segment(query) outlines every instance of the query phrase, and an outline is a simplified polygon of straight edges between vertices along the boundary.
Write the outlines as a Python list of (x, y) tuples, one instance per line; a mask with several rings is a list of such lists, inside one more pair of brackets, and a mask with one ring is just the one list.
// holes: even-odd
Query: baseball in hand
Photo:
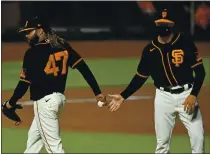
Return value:
[(106, 103), (99, 101), (98, 101), (98, 107), (104, 107), (102, 106)]

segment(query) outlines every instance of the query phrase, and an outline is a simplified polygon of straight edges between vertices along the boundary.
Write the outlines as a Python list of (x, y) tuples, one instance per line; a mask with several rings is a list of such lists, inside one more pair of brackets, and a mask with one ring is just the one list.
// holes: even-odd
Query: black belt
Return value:
[(162, 86), (158, 87), (157, 88), (163, 91), (170, 92), (172, 94), (179, 94), (185, 91), (190, 89), (192, 86), (192, 84), (185, 84), (187, 85), (186, 89), (183, 84), (182, 87), (176, 89), (172, 89), (172, 87), (160, 87)]

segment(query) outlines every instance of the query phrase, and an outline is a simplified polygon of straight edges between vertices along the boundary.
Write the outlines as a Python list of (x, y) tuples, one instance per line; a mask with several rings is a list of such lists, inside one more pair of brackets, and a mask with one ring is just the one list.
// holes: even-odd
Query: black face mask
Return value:
[(173, 28), (165, 25), (163, 26), (156, 26), (156, 31), (157, 35), (161, 36), (162, 37), (168, 36), (169, 35), (173, 32)]

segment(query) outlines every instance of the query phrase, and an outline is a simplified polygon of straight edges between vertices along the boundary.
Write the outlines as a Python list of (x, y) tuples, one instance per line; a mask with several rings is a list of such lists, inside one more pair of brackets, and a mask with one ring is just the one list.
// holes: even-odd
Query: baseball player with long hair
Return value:
[(21, 120), (14, 110), (22, 108), (16, 103), (26, 92), (29, 86), (30, 88), (30, 99), (34, 101), (34, 118), (28, 133), (27, 147), (24, 153), (39, 153), (44, 145), (48, 153), (64, 153), (60, 136), (59, 119), (60, 112), (66, 102), (66, 98), (64, 94), (68, 72), (68, 66), (79, 71), (92, 89), (96, 97), (97, 101), (105, 102), (105, 97), (102, 93), (93, 74), (81, 56), (62, 38), (57, 35), (44, 21), (36, 17), (31, 20), (27, 20), (23, 29), (20, 30), (20, 33), (24, 34), (30, 45), (30, 48), (25, 53), (22, 69), (20, 76), (20, 80), (11, 98), (2, 105), (3, 113), (9, 118), (20, 123)]
[(119, 94), (109, 95), (113, 98), (109, 105), (110, 111), (117, 111), (123, 102), (140, 88), (141, 88), (150, 75), (154, 81), (154, 84), (156, 88), (156, 93), (154, 105), (155, 109), (154, 119), (157, 142), (156, 153), (168, 153), (170, 149), (170, 144), (171, 136), (175, 123), (176, 116), (178, 115), (188, 132), (190, 139), (192, 153), (204, 153), (204, 133), (202, 116), (199, 108), (198, 95), (202, 86), (205, 76), (205, 71), (202, 60), (194, 43), (191, 37), (174, 31), (174, 26), (175, 22), (170, 18), (170, 13), (165, 8), (161, 13), (159, 18), (155, 22), (157, 34), (157, 37), (152, 40), (144, 49), (137, 70), (137, 72), (125, 90)]

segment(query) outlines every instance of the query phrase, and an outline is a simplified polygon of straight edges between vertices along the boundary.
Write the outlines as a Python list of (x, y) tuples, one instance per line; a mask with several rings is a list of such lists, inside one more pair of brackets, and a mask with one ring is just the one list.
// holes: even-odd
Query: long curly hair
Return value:
[(51, 30), (47, 31), (47, 37), (51, 46), (54, 48), (61, 48), (65, 49), (65, 43), (67, 43), (67, 41), (63, 38), (61, 37), (57, 34), (56, 33), (54, 30), (50, 29)]

